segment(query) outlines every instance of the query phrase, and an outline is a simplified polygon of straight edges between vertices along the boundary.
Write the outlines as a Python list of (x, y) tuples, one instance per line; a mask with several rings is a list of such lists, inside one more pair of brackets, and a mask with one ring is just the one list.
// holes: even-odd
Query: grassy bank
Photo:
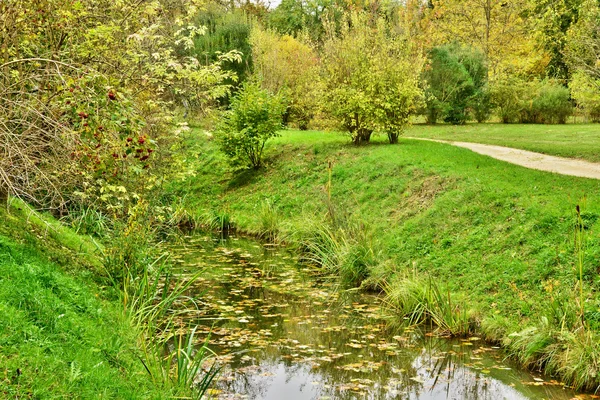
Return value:
[(406, 132), (406, 136), (444, 140), (470, 142), (497, 145), (527, 150), (546, 154), (572, 158), (577, 158), (595, 162), (600, 162), (600, 154), (597, 150), (600, 145), (600, 130), (598, 124), (578, 124), (556, 125), (531, 124), (527, 125), (521, 124), (468, 124), (464, 126), (442, 125), (416, 125)]
[[(101, 247), (88, 238), (79, 236), (50, 217), (35, 213), (24, 203), (13, 201), (8, 209), (0, 208), (0, 313), (0, 398), (50, 398), (163, 399), (192, 394), (189, 384), (176, 385), (169, 381), (169, 365), (160, 365), (164, 352), (157, 352), (144, 327), (135, 324), (131, 306), (125, 307), (118, 289), (111, 286), (102, 272)], [(151, 376), (146, 368), (154, 373), (162, 368), (166, 377)]]
[[(465, 326), (457, 332), (472, 331), (505, 344), (524, 364), (558, 374), (571, 384), (593, 390), (599, 383), (600, 355), (596, 334), (600, 329), (600, 301), (597, 294), (600, 215), (599, 182), (528, 170), (478, 155), (467, 150), (437, 143), (405, 140), (395, 147), (379, 141), (363, 147), (350, 147), (347, 138), (334, 134), (288, 131), (268, 145), (269, 162), (266, 169), (233, 173), (208, 138), (198, 132), (189, 142), (194, 154), (195, 176), (172, 186), (171, 193), (181, 198), (190, 217), (196, 221), (224, 226), (231, 223), (243, 230), (265, 236), (278, 237), (309, 250), (310, 258), (330, 267), (349, 283), (389, 289), (390, 300), (400, 319), (412, 313), (407, 304), (449, 299), (447, 305), (436, 307), (456, 326)], [(575, 241), (576, 204), (583, 208), (584, 248), (582, 270), (578, 269)], [(421, 282), (421, 289), (433, 281), (437, 285), (435, 290), (397, 290), (407, 286), (406, 281)], [(582, 278), (585, 326), (580, 321), (580, 274)], [(332, 167), (329, 181), (329, 162)]]

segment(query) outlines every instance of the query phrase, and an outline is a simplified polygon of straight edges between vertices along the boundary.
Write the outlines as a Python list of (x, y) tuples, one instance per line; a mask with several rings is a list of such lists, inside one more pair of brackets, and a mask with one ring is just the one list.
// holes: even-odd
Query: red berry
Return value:
[(130, 137), (129, 136), (126, 140), (128, 141), (126, 142), (132, 142), (133, 139)]
[(112, 100), (116, 100), (116, 95), (113, 91), (109, 91), (108, 94), (109, 99)]

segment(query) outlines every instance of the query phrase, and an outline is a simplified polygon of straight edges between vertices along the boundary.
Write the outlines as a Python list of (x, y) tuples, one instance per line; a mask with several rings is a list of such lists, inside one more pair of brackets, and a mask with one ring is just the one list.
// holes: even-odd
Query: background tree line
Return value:
[[(234, 159), (243, 160), (244, 145), (234, 157), (230, 140), (249, 139), (248, 148), (262, 149), (266, 137), (272, 137), (282, 124), (303, 128), (331, 128), (346, 131), (355, 144), (367, 143), (373, 134), (384, 134), (394, 144), (415, 115), (421, 115), (429, 123), (445, 122), (454, 124), (495, 119), (502, 122), (563, 123), (574, 113), (595, 122), (600, 120), (599, 26), (600, 14), (597, 0), (427, 0), (284, 0), (274, 9), (261, 2), (152, 0), (131, 4), (119, 1), (8, 1), (0, 4), (0, 149), (0, 197), (15, 194), (48, 207), (66, 210), (72, 205), (88, 204), (117, 214), (123, 213), (147, 191), (157, 188), (177, 163), (178, 134), (186, 127), (177, 125), (177, 116), (209, 116), (213, 110), (230, 109), (216, 128), (217, 135)], [(253, 102), (255, 109), (234, 100), (234, 96), (265, 100)]]

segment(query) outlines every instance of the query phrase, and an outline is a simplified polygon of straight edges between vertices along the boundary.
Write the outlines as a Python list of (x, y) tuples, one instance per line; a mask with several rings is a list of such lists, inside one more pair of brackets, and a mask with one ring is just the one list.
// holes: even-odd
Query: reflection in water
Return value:
[(234, 238), (225, 241), (200, 236), (185, 238), (186, 245), (173, 245), (171, 249), (182, 271), (192, 273), (202, 268), (205, 273), (188, 295), (200, 305), (200, 310), (188, 315), (185, 322), (199, 327), (201, 342), (210, 334), (210, 346), (219, 356), (219, 362), (224, 365), (214, 396), (221, 399), (420, 399), (466, 399), (470, 400), (523, 399), (572, 399), (576, 393), (563, 388), (559, 383), (517, 369), (504, 361), (501, 352), (474, 338), (453, 341), (424, 335), (420, 331), (409, 329), (391, 330), (380, 317), (378, 297), (352, 291), (336, 290), (334, 283), (314, 276), (309, 267), (297, 265), (294, 258), (283, 249), (264, 246), (252, 241)]

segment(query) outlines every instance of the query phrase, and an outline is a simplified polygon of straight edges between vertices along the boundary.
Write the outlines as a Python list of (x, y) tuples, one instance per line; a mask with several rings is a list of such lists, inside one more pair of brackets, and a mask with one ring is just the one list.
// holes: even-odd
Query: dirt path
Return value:
[(493, 145), (463, 142), (458, 142), (419, 138), (410, 138), (411, 139), (431, 141), (448, 144), (469, 149), (477, 153), (514, 164), (533, 169), (566, 175), (596, 179), (600, 179), (600, 163), (594, 163), (582, 160), (559, 157), (523, 150)]

